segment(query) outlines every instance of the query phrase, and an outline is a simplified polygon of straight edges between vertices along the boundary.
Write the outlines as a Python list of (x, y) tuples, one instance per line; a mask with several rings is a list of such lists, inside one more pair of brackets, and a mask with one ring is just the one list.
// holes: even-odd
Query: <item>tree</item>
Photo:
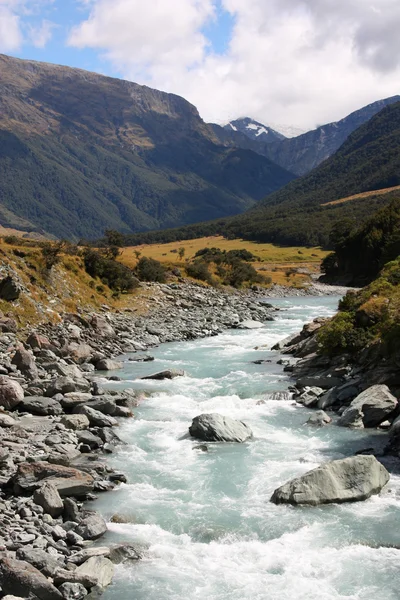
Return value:
[(185, 254), (185, 249), (184, 247), (180, 247), (178, 252), (180, 260), (182, 260)]

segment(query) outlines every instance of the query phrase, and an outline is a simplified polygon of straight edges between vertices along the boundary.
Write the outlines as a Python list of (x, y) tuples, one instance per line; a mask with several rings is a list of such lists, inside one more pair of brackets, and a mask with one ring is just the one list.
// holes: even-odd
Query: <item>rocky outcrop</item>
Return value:
[(286, 503), (295, 505), (302, 504), (314, 505), (358, 501), (364, 500), (375, 494), (379, 493), (388, 482), (390, 478), (389, 474), (385, 468), (374, 456), (358, 455), (344, 459), (329, 462), (287, 483), (275, 490), (271, 498), (271, 502), (278, 504)]
[(11, 302), (18, 299), (22, 291), (20, 286), (10, 275), (0, 281), (0, 298), (6, 301)]
[(194, 418), (189, 429), (190, 436), (206, 441), (225, 442), (237, 442), (242, 443), (249, 439), (253, 436), (251, 429), (244, 423), (216, 413), (202, 414)]
[(390, 392), (386, 385), (375, 385), (370, 387), (357, 396), (343, 413), (338, 421), (338, 425), (352, 427), (376, 427), (389, 418), (394, 412), (398, 404), (397, 400)]

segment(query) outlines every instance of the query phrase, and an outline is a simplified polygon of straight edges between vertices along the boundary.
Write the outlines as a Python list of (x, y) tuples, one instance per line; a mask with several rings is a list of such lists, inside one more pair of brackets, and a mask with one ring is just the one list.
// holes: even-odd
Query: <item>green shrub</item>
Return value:
[(208, 283), (212, 283), (212, 277), (209, 271), (208, 266), (205, 262), (201, 261), (194, 261), (193, 263), (186, 265), (186, 271), (188, 276)]
[(86, 247), (83, 256), (85, 269), (87, 273), (93, 277), (98, 277), (111, 289), (115, 291), (128, 292), (139, 286), (138, 282), (132, 271), (124, 265), (104, 255), (104, 253)]
[(136, 267), (135, 271), (139, 279), (143, 281), (164, 283), (166, 280), (166, 270), (164, 266), (158, 261), (154, 259), (146, 257), (141, 257)]

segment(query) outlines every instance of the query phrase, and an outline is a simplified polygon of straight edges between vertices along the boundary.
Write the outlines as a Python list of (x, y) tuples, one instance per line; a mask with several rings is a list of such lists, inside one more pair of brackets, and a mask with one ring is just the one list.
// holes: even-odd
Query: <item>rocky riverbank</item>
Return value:
[[(102, 516), (90, 508), (89, 501), (126, 480), (123, 473), (115, 473), (107, 464), (107, 457), (121, 442), (117, 434), (119, 418), (132, 418), (138, 397), (132, 390), (117, 392), (103, 390), (96, 381), (96, 375), (105, 370), (118, 370), (122, 365), (113, 358), (129, 351), (131, 360), (151, 360), (151, 356), (140, 354), (162, 342), (192, 339), (217, 334), (228, 328), (256, 328), (272, 318), (274, 308), (257, 302), (258, 292), (227, 292), (192, 284), (148, 285), (144, 288), (148, 293), (147, 315), (135, 315), (135, 308), (113, 313), (104, 305), (102, 314), (88, 312), (60, 314), (57, 323), (44, 323), (34, 330), (20, 330), (12, 317), (1, 317), (0, 356), (0, 559), (0, 584), (4, 598), (8, 595), (42, 600), (94, 598), (112, 581), (114, 562), (140, 559), (142, 550), (125, 544), (111, 547), (92, 545), (108, 531)], [(175, 376), (173, 372), (154, 374), (158, 378)]]
[[(375, 428), (386, 434), (383, 445), (366, 449), (367, 453), (373, 454), (387, 465), (391, 463), (390, 457), (400, 458), (400, 405), (398, 401), (400, 390), (400, 381), (396, 364), (381, 355), (375, 349), (363, 351), (356, 356), (344, 354), (332, 357), (321, 353), (318, 338), (319, 329), (326, 323), (327, 319), (320, 318), (304, 326), (301, 332), (278, 343), (273, 347), (284, 355), (279, 362), (284, 366), (284, 370), (293, 378), (294, 382), (290, 389), (293, 398), (305, 407), (317, 410), (310, 419), (311, 424), (322, 426), (329, 425), (333, 422), (337, 426), (353, 428)], [(327, 412), (339, 418), (333, 420)]]

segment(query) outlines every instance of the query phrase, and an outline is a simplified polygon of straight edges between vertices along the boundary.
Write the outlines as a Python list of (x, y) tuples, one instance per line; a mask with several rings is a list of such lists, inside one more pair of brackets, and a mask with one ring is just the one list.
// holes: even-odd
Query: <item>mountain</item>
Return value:
[(17, 59), (0, 54), (0, 224), (26, 229), (40, 229), (60, 237), (75, 238), (92, 238), (100, 236), (105, 228), (117, 229), (126, 233), (163, 227), (170, 227), (239, 213), (254, 205), (256, 201), (292, 180), (295, 176), (250, 149), (222, 146), (212, 128), (202, 121), (196, 108), (180, 97), (133, 83), (71, 68)]
[(294, 138), (285, 140), (268, 146), (263, 154), (284, 168), (301, 176), (309, 172), (336, 152), (352, 132), (369, 120), (386, 106), (400, 101), (400, 96), (394, 96), (371, 104), (352, 113), (343, 119), (317, 128)]
[(345, 202), (331, 202), (353, 195), (357, 195), (363, 192), (392, 188), (400, 185), (400, 102), (389, 105), (354, 132), (350, 136), (338, 151), (310, 173), (290, 183), (283, 189), (268, 196), (255, 207), (243, 215), (234, 218), (225, 225), (225, 233), (254, 240), (293, 244), (327, 245), (329, 238), (329, 234), (334, 224), (347, 217), (355, 223), (363, 221), (375, 209), (400, 195), (399, 189), (383, 194), (358, 196)]
[(268, 196), (244, 214), (211, 222), (201, 223), (178, 229), (147, 233), (130, 239), (130, 243), (163, 242), (213, 235), (223, 235), (228, 238), (242, 238), (256, 241), (295, 246), (299, 245), (332, 247), (334, 240), (330, 233), (344, 227), (350, 230), (366, 221), (375, 211), (400, 197), (400, 102), (387, 106), (369, 121), (353, 132), (338, 151), (310, 173), (293, 181), (280, 190)]
[(245, 118), (241, 118), (230, 122), (224, 126), (224, 129), (230, 131), (239, 132), (245, 135), (252, 140), (255, 140), (269, 144), (275, 142), (279, 142), (285, 139), (285, 136), (269, 127), (247, 117)]
[(274, 130), (271, 126), (263, 125), (249, 118), (240, 119), (230, 122), (224, 127), (212, 125), (214, 131), (220, 142), (228, 146), (237, 146), (251, 149), (266, 157), (283, 168), (299, 176), (306, 174), (316, 167), (336, 152), (352, 132), (369, 120), (386, 106), (400, 101), (400, 95), (375, 102), (352, 113), (342, 120), (324, 125), (300, 135), (293, 136), (297, 129), (276, 125)]

